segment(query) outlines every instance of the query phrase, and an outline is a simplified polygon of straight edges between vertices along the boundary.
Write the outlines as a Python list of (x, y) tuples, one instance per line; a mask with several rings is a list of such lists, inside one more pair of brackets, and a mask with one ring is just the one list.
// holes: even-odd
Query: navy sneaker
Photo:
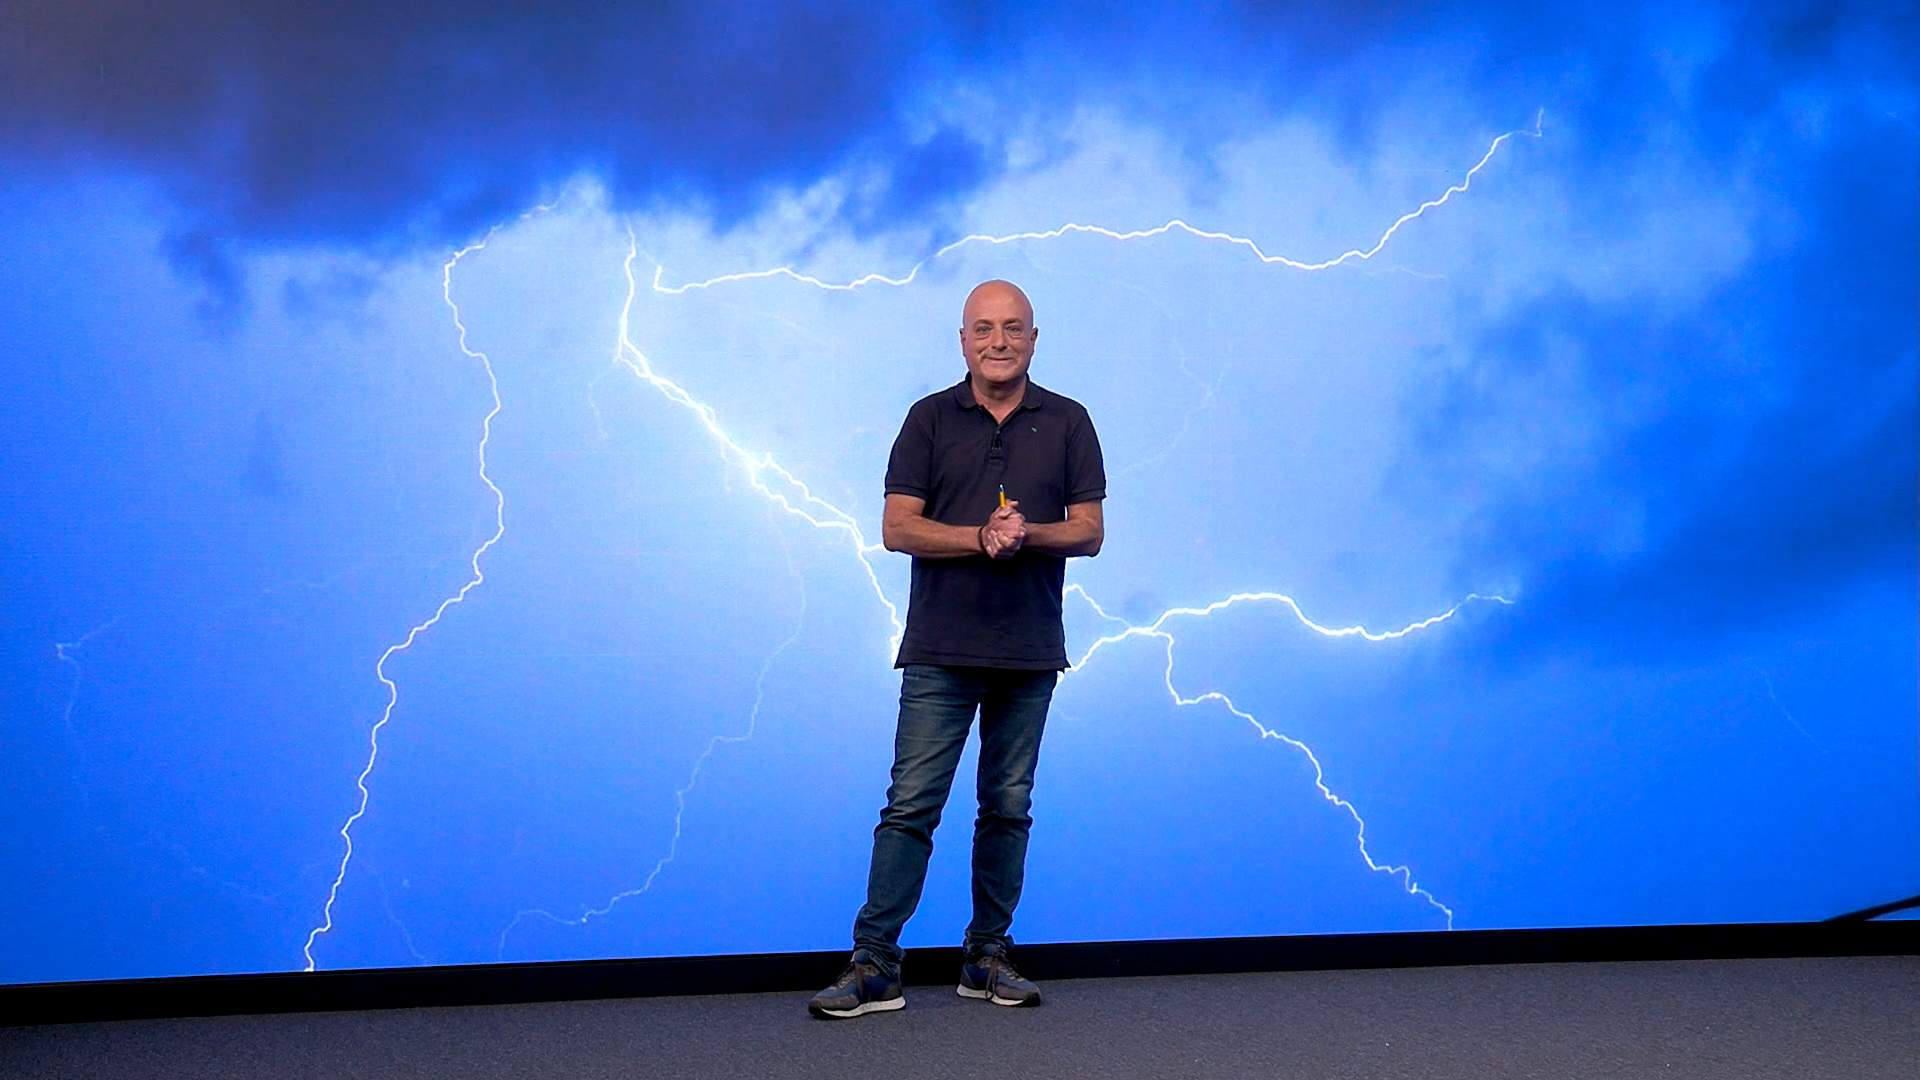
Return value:
[(1002, 1006), (1038, 1006), (1041, 1001), (1040, 991), (1035, 984), (1021, 976), (1013, 967), (1007, 949), (999, 944), (988, 944), (969, 951), (962, 967), (957, 993), (964, 997), (987, 1000)]
[(866, 948), (855, 949), (844, 971), (833, 984), (817, 993), (809, 1000), (808, 1009), (816, 1017), (839, 1019), (857, 1017), (872, 1012), (896, 1010), (904, 1007), (905, 1003), (901, 982), (897, 974), (889, 975)]

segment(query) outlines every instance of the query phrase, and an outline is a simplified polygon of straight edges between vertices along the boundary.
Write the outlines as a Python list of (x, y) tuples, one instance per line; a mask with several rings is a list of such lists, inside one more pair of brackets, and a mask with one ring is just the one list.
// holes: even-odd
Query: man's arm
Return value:
[(983, 554), (984, 550), (979, 526), (948, 525), (933, 521), (924, 515), (925, 499), (891, 492), (885, 498), (882, 526), (882, 542), (885, 549), (924, 558), (956, 558)]
[(1102, 501), (1095, 500), (1073, 504), (1067, 507), (1067, 520), (1059, 523), (1038, 524), (1029, 521), (1026, 525), (1026, 538), (1023, 546), (1028, 549), (1061, 556), (1097, 555), (1102, 545), (1104, 534)]

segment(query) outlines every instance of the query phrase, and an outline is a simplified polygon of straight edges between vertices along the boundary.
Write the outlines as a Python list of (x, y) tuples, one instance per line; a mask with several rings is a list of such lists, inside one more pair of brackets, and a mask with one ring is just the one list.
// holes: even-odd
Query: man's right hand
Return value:
[(1027, 532), (1025, 519), (1018, 511), (1018, 502), (1010, 499), (1006, 506), (998, 508), (990, 516), (982, 531), (982, 539), (988, 555), (993, 558), (1007, 558), (1016, 553), (1024, 542)]

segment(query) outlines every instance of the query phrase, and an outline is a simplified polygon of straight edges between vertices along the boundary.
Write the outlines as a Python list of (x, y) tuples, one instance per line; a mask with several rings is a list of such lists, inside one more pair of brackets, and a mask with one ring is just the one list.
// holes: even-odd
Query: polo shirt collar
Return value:
[[(962, 377), (951, 390), (952, 398), (958, 407), (965, 409), (981, 407), (975, 398), (970, 385), (970, 375)], [(1016, 411), (1042, 408), (1048, 395), (1029, 375), (1021, 403)]]

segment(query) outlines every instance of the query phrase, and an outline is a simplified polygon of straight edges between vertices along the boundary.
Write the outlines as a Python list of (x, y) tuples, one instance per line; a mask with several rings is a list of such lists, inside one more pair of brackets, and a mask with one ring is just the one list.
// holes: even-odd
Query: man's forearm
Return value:
[(883, 528), (883, 544), (889, 550), (924, 558), (955, 558), (983, 554), (979, 526), (942, 524), (920, 514), (900, 519)]
[(1042, 524), (1028, 523), (1024, 549), (1062, 556), (1096, 555), (1100, 549), (1103, 538), (1103, 527), (1091, 521), (1082, 519), (1070, 519), (1062, 522)]

